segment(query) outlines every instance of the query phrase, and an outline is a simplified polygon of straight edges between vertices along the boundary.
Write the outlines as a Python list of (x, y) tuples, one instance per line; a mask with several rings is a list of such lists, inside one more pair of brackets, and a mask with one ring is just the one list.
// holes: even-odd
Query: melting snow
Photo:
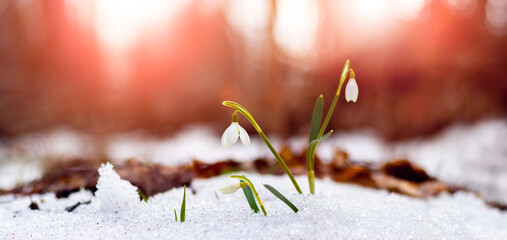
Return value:
[[(120, 178), (109, 163), (99, 170), (100, 176), (95, 196), (84, 190), (64, 199), (56, 199), (54, 194), (35, 195), (31, 198), (38, 203), (40, 210), (29, 210), (30, 197), (0, 196), (0, 238), (11, 239), (153, 239), (184, 238), (229, 239), (236, 238), (327, 239), (507, 239), (507, 213), (487, 207), (482, 199), (470, 193), (460, 193), (421, 200), (381, 191), (337, 183), (325, 179), (316, 181), (317, 196), (297, 195), (288, 178), (245, 173), (255, 184), (268, 212), (268, 217), (252, 213), (241, 191), (231, 195), (221, 195), (215, 190), (235, 181), (226, 176), (194, 181), (187, 194), (187, 223), (174, 222), (174, 208), (179, 212), (184, 189), (174, 189), (150, 198), (147, 204), (139, 200), (135, 187)], [(318, 155), (329, 162), (336, 147), (347, 150), (353, 160), (381, 162), (394, 158), (407, 158), (417, 163), (430, 173), (447, 182), (465, 185), (478, 191), (489, 199), (507, 202), (507, 119), (485, 121), (471, 125), (456, 125), (431, 138), (410, 140), (397, 143), (387, 143), (374, 133), (365, 131), (337, 133), (319, 146)], [(248, 161), (261, 157), (273, 158), (260, 139), (253, 136), (250, 148), (239, 144), (227, 148), (221, 147), (219, 134), (207, 128), (195, 127), (167, 139), (154, 139), (140, 133), (129, 134), (105, 139), (107, 156), (118, 162), (134, 157), (168, 165), (180, 165), (196, 159), (212, 162), (229, 158), (241, 161)], [(11, 143), (0, 143), (0, 188), (8, 188), (19, 182), (26, 182), (40, 176), (45, 157), (92, 157), (96, 152), (88, 135), (66, 130), (58, 130), (22, 137)], [(261, 186), (261, 182), (275, 186), (301, 210), (296, 214)], [(287, 143), (295, 150), (304, 149), (306, 137), (293, 138)], [(304, 192), (308, 192), (306, 176), (296, 177)], [(64, 208), (91, 200), (91, 204), (82, 204), (69, 214)], [(268, 135), (278, 150), (283, 141)]]
[(97, 184), (97, 190), (95, 194), (97, 198), (101, 210), (105, 212), (122, 212), (138, 208), (139, 203), (139, 196), (137, 192), (137, 187), (133, 186), (130, 182), (120, 179), (120, 176), (113, 170), (113, 166), (109, 163), (99, 168), (99, 178)]
[[(86, 191), (77, 192), (66, 199), (56, 199), (54, 194), (35, 195), (31, 198), (39, 204), (40, 210), (29, 210), (30, 198), (26, 197), (17, 198), (6, 196), (0, 198), (0, 237), (7, 239), (225, 239), (255, 238), (260, 239), (507, 239), (507, 214), (486, 206), (481, 199), (469, 193), (460, 193), (453, 195), (444, 195), (424, 201), (386, 192), (333, 182), (327, 179), (316, 181), (317, 192), (315, 196), (297, 194), (288, 177), (266, 176), (250, 173), (245, 173), (254, 183), (265, 205), (268, 216), (252, 213), (241, 191), (228, 195), (217, 194), (218, 188), (236, 181), (225, 176), (192, 182), (192, 191), (187, 191), (186, 223), (175, 222), (173, 209), (180, 210), (183, 188), (171, 190), (154, 196), (146, 203), (140, 201), (134, 187), (119, 177), (109, 163), (100, 169), (100, 177), (96, 197)], [(268, 182), (290, 199), (300, 210), (297, 214), (260, 185)], [(91, 204), (78, 206), (73, 212), (64, 211), (66, 207), (89, 200)], [(301, 186), (306, 185), (306, 177), (296, 177)]]

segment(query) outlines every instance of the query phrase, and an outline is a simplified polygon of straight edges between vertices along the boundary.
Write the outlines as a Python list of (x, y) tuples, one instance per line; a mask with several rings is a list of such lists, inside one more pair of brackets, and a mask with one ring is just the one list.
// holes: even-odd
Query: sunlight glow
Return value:
[(381, 25), (388, 19), (389, 15), (389, 1), (385, 0), (351, 0), (350, 3), (350, 11), (355, 14), (355, 18), (360, 21), (356, 21), (363, 25), (375, 24), (376, 25)]
[(225, 6), (225, 13), (226, 19), (230, 27), (241, 36), (245, 43), (244, 49), (249, 60), (257, 60), (265, 58), (265, 49), (267, 45), (266, 43), (268, 38), (268, 27), (271, 11), (269, 3), (267, 0), (257, 0), (253, 1), (249, 0), (234, 0), (228, 2)]
[(70, 19), (72, 19), (85, 27), (94, 29), (100, 45), (104, 54), (105, 61), (107, 65), (106, 69), (110, 85), (114, 88), (121, 88), (126, 85), (125, 82), (129, 77), (133, 51), (141, 40), (149, 40), (167, 31), (177, 13), (190, 3), (192, 0), (152, 0), (148, 1), (128, 0), (95, 0), (91, 1), (69, 0), (65, 0), (66, 11)]
[(360, 45), (373, 40), (377, 43), (387, 40), (393, 35), (404, 21), (413, 21), (418, 20), (429, 0), (347, 0), (345, 1), (335, 1), (331, 3), (332, 11), (332, 15), (337, 26), (341, 30), (353, 35), (355, 40), (349, 44)]
[(486, 25), (489, 31), (494, 35), (501, 36), (507, 33), (507, 0), (488, 0), (486, 7)]
[(395, 0), (392, 4), (394, 11), (395, 16), (403, 20), (412, 20), (418, 17), (419, 14), (424, 7), (427, 1), (423, 0)]
[(311, 61), (312, 52), (315, 47), (315, 37), (317, 28), (319, 21), (319, 8), (315, 1), (309, 0), (279, 0), (277, 7), (277, 16), (274, 29), (274, 34), (276, 42), (285, 53), (294, 58), (300, 61)]
[(470, 16), (477, 8), (477, 0), (447, 0), (447, 2), (452, 12), (462, 16)]
[(426, 0), (350, 0), (348, 3), (350, 9), (354, 14), (357, 21), (360, 25), (382, 25), (389, 21), (394, 17), (404, 20), (411, 20), (416, 19), (426, 4)]
[(346, 1), (336, 1), (333, 6), (335, 21), (342, 29), (341, 30), (353, 35), (354, 41), (350, 44), (362, 44), (373, 39), (377, 39), (381, 36), (388, 36), (393, 26), (393, 18), (391, 12), (391, 5), (389, 0), (348, 0)]
[(163, 31), (163, 28), (175, 13), (189, 2), (188, 1), (178, 0), (152, 0), (148, 2), (135, 0), (95, 0), (96, 14), (96, 20), (95, 24), (99, 38), (105, 46), (113, 51), (125, 51), (134, 45), (143, 34), (150, 33), (154, 33), (157, 31)]
[(240, 32), (250, 38), (261, 38), (265, 35), (268, 25), (270, 12), (269, 3), (267, 0), (257, 0), (253, 1), (249, 0), (237, 0), (228, 2), (226, 10), (226, 16), (229, 23), (234, 29)]

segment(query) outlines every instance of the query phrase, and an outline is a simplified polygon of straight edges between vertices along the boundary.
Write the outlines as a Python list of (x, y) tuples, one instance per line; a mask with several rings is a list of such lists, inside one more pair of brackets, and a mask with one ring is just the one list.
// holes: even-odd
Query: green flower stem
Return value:
[[(351, 61), (347, 60), (344, 66), (338, 87), (337, 91), (330, 107), (322, 125), (318, 134), (316, 138), (322, 137), (336, 106), (341, 90), (346, 78), (349, 73), (351, 78), (355, 78), (355, 74), (353, 70), (349, 68), (350, 62)], [(315, 194), (315, 188), (314, 184), (315, 180), (314, 171), (314, 161), (317, 145), (318, 147), (318, 141), (312, 148), (310, 152), (306, 155), (311, 159), (307, 159), (307, 162), (309, 186), (311, 194)]]
[(232, 101), (224, 101), (222, 104), (225, 106), (230, 107), (235, 109), (244, 116), (254, 127), (258, 133), (264, 141), (273, 154), (277, 160), (278, 162), (287, 174), (295, 187), (299, 194), (303, 194), (293, 175), (287, 165), (267, 138), (260, 127), (257, 123), (252, 116), (244, 107), (237, 103)]
[(309, 170), (308, 173), (309, 186), (311, 194), (315, 194), (315, 177), (314, 170)]
[(260, 206), (265, 216), (267, 215), (266, 211), (260, 198), (255, 188), (251, 182), (250, 180), (243, 176), (235, 175), (229, 177), (234, 178), (236, 178), (242, 180), (250, 187)]
[(302, 194), (302, 192), (299, 186), (290, 170), (286, 164), (278, 153), (271, 144), (263, 132), (259, 132), (259, 134), (265, 142), (268, 147), (271, 151), (281, 166), (288, 175), (289, 177), (296, 189), (299, 194)]
[(329, 109), (325, 119), (317, 136), (317, 138), (319, 138), (323, 135), (326, 128), (334, 111), (336, 105), (343, 85), (349, 72), (351, 72), (352, 71), (351, 75), (355, 74), (354, 73), (349, 67), (350, 62), (347, 60), (343, 69), (342, 74), (337, 91), (333, 100), (330, 108)]

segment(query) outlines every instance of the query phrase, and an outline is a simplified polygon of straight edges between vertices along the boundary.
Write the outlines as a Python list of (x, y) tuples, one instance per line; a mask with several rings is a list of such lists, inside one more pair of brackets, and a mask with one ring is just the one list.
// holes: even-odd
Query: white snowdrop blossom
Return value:
[(241, 183), (234, 183), (226, 186), (218, 190), (222, 192), (222, 194), (231, 194), (242, 188), (246, 187), (248, 185), (244, 182), (239, 182)]
[(347, 84), (345, 91), (345, 97), (347, 102), (351, 101), (356, 102), (358, 98), (358, 92), (359, 92), (357, 83), (356, 82), (355, 78), (350, 78)]
[(248, 147), (250, 143), (250, 139), (248, 134), (245, 130), (245, 129), (241, 127), (237, 121), (233, 121), (230, 126), (226, 129), (222, 136), (222, 144), (225, 148), (226, 147), (230, 146), (236, 143), (239, 137), (244, 145)]

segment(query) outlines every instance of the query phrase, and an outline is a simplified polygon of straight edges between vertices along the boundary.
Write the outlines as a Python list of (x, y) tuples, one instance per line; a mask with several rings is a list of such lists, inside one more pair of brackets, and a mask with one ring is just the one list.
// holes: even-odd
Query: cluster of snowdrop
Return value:
[[(250, 139), (248, 134), (244, 128), (239, 125), (237, 111), (233, 113), (231, 125), (226, 129), (222, 136), (222, 146), (227, 147), (235, 144), (239, 138), (245, 146), (250, 146)], [(347, 84), (345, 91), (345, 97), (347, 102), (356, 102), (358, 98), (358, 94), (359, 92), (357, 83), (355, 77), (354, 72), (351, 70), (352, 75)], [(229, 101), (226, 101), (222, 104), (229, 106), (225, 103)], [(339, 95), (339, 93), (336, 94)]]
[[(307, 169), (310, 193), (315, 195), (315, 190), (314, 183), (315, 179), (314, 168), (314, 161), (316, 149), (319, 143), (327, 138), (332, 134), (333, 130), (329, 131), (326, 135), (325, 131), (338, 100), (342, 87), (348, 76), (349, 78), (345, 91), (345, 98), (347, 102), (357, 102), (359, 92), (354, 71), (349, 66), (350, 62), (347, 60), (343, 69), (336, 94), (325, 118), (322, 123), (323, 107), (323, 94), (318, 97), (313, 111), (310, 130), (309, 142), (306, 154)], [(225, 148), (236, 143), (239, 138), (246, 147), (250, 144), (250, 139), (248, 134), (243, 127), (238, 124), (238, 113), (242, 114), (253, 126), (271, 151), (294, 185), (298, 193), (303, 194), (293, 175), (281, 157), (271, 144), (264, 133), (251, 114), (242, 106), (236, 102), (228, 101), (224, 101), (222, 105), (236, 109), (232, 116), (232, 123), (225, 131), (222, 136), (222, 144)], [(252, 183), (246, 177), (235, 175), (231, 178), (241, 179), (241, 183), (234, 183), (219, 190), (225, 194), (230, 194), (235, 192), (240, 189), (243, 189), (249, 203), (253, 210), (257, 210), (252, 205), (252, 200), (255, 205), (252, 195), (253, 193), (266, 216), (266, 213), (259, 197)], [(270, 191), (281, 200), (283, 201), (297, 213), (297, 208), (274, 188), (268, 185), (263, 185)]]
[[(324, 135), (325, 130), (336, 105), (340, 92), (341, 88), (350, 72), (350, 77), (345, 92), (347, 102), (351, 101), (356, 102), (358, 97), (358, 88), (355, 78), (355, 72), (350, 68), (348, 59), (343, 70), (338, 89), (324, 121), (322, 123), (323, 101), (323, 95), (319, 96), (316, 102), (313, 113), (311, 122), (309, 142), (306, 155), (309, 185), (311, 194), (314, 194), (314, 174), (313, 167), (315, 154), (315, 150), (319, 142), (325, 140), (332, 134), (333, 130)], [(288, 175), (298, 193), (303, 194), (293, 175), (288, 167), (266, 136), (251, 114), (242, 106), (235, 102), (229, 101), (225, 101), (221, 104), (236, 109), (232, 115), (231, 125), (225, 131), (221, 140), (224, 147), (230, 146), (236, 143), (240, 139), (245, 146), (249, 146), (250, 140), (248, 133), (238, 124), (238, 113), (244, 116), (253, 126), (275, 157), (280, 165)], [(136, 208), (131, 203), (137, 202), (137, 195), (127, 194), (118, 201), (114, 191), (107, 191), (104, 189), (112, 189), (117, 185), (121, 185), (132, 192), (136, 192), (147, 203), (147, 198), (140, 189), (135, 187), (126, 181), (120, 181), (120, 177), (113, 169), (112, 165), (108, 163), (99, 169), (99, 173), (100, 177), (97, 185), (98, 190), (96, 194), (99, 199), (103, 199), (101, 207), (106, 210), (112, 209), (116, 212), (124, 208)], [(239, 180), (241, 182), (233, 183), (219, 190), (224, 194), (231, 194), (242, 188), (251, 209), (255, 212), (260, 212), (257, 202), (265, 216), (267, 214), (259, 195), (251, 181), (244, 176), (234, 175), (229, 177)], [(294, 212), (299, 212), (298, 208), (276, 189), (268, 184), (263, 184), (264, 187), (279, 199), (289, 206)], [(180, 221), (185, 222), (186, 198), (186, 186), (184, 186), (183, 196), (180, 213)], [(178, 216), (175, 208), (174, 213), (175, 221), (178, 221)], [(124, 202), (125, 197), (132, 200)]]

